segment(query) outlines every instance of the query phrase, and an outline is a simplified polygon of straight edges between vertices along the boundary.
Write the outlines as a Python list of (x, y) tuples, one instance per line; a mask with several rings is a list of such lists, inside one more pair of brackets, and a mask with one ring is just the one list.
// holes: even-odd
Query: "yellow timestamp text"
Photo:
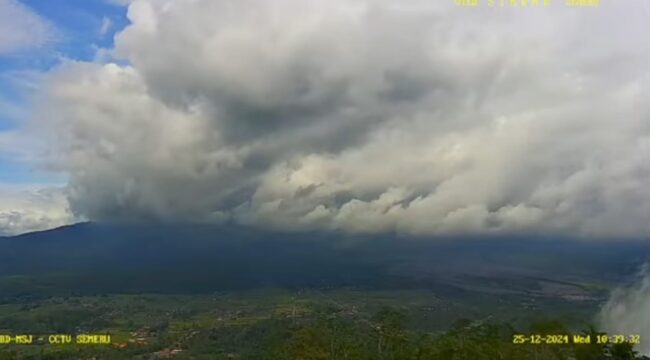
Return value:
[(555, 4), (562, 4), (568, 7), (596, 7), (600, 6), (600, 0), (565, 0), (561, 1), (557, 0), (552, 1), (550, 0), (453, 0), (455, 5), (465, 7), (477, 7), (481, 6), (494, 7), (498, 7), (502, 8), (507, 7), (516, 7), (525, 8), (529, 7), (533, 8), (538, 7), (546, 7)]
[(630, 334), (626, 335), (622, 334), (600, 334), (596, 335), (586, 334), (513, 334), (512, 343), (514, 344), (545, 345), (564, 345), (573, 344), (577, 345), (584, 344), (620, 344), (627, 343), (635, 345), (640, 344), (642, 338), (637, 334)]

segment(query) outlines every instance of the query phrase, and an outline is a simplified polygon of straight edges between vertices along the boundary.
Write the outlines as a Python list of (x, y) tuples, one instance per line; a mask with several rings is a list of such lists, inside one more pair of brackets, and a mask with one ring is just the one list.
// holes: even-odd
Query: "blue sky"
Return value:
[[(62, 59), (91, 60), (95, 58), (98, 48), (112, 48), (114, 34), (127, 24), (126, 7), (99, 0), (70, 0), (62, 1), (40, 0), (0, 0), (0, 11), (5, 11), (5, 17), (13, 17), (14, 23), (7, 25), (7, 31), (15, 32), (15, 38), (19, 38), (23, 33), (37, 32), (34, 28), (42, 29), (41, 34), (32, 34), (33, 40), (26, 36), (21, 45), (3, 52), (0, 43), (0, 184), (60, 184), (65, 182), (65, 175), (45, 171), (16, 155), (15, 147), (20, 146), (20, 141), (2, 142), (2, 138), (13, 138), (24, 127), (29, 115), (31, 102), (42, 75), (60, 63)], [(22, 30), (14, 29), (24, 25)]]

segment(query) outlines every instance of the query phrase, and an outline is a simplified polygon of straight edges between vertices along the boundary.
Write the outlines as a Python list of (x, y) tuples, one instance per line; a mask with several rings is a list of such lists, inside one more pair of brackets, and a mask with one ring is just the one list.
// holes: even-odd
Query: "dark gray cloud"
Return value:
[(536, 9), (471, 9), (453, 6), (453, 2), (366, 0), (301, 1), (283, 0), (135, 1), (128, 6), (131, 25), (117, 35), (113, 55), (130, 64), (68, 62), (54, 72), (43, 90), (39, 122), (51, 147), (51, 163), (70, 174), (69, 199), (75, 212), (96, 220), (147, 218), (218, 222), (226, 219), (269, 226), (435, 234), (454, 232), (554, 232), (598, 236), (635, 236), (647, 234), (650, 194), (647, 188), (650, 156), (648, 47), (646, 14), (633, 10), (637, 3), (622, 1), (583, 11), (556, 6)]

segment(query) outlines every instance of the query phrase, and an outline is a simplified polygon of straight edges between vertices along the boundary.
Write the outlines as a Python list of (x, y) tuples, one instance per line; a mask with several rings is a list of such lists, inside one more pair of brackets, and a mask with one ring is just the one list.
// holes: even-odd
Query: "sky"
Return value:
[(83, 61), (96, 61), (102, 48), (112, 48), (114, 33), (127, 24), (125, 4), (105, 2), (100, 0), (52, 1), (37, 0), (29, 1), (0, 0), (0, 234), (9, 235), (54, 227), (78, 221), (84, 217), (72, 215), (63, 192), (68, 178), (64, 171), (53, 169), (40, 159), (42, 152), (38, 145), (42, 140), (28, 135), (36, 99), (39, 95), (39, 89), (49, 72), (68, 59)]
[(611, 239), (645, 237), (650, 231), (650, 31), (650, 11), (645, 0), (600, 0), (600, 7), (568, 7), (561, 0), (540, 7), (500, 6), (459, 7), (454, 1), (338, 0), (130, 0), (0, 1), (0, 235), (17, 234), (82, 221), (181, 221), (216, 224), (226, 222), (292, 230), (311, 229), (370, 233), (393, 232), (422, 235), (457, 234), (554, 234)]

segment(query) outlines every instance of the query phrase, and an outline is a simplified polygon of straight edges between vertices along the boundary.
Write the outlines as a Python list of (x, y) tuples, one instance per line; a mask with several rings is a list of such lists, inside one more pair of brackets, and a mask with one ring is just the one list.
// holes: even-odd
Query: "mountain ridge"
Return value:
[(85, 222), (73, 225), (0, 239), (0, 291), (11, 277), (27, 277), (33, 281), (54, 282), (51, 288), (62, 291), (99, 292), (199, 292), (270, 286), (296, 288), (309, 287), (438, 288), (450, 285), (458, 287), (484, 276), (499, 282), (525, 282), (536, 277), (552, 281), (585, 282), (615, 284), (634, 274), (649, 254), (648, 242), (642, 240), (618, 242), (590, 242), (566, 238), (510, 236), (488, 238), (470, 237), (448, 237), (430, 238), (389, 235), (357, 235), (328, 232), (273, 232), (251, 227), (178, 224), (113, 224)]

